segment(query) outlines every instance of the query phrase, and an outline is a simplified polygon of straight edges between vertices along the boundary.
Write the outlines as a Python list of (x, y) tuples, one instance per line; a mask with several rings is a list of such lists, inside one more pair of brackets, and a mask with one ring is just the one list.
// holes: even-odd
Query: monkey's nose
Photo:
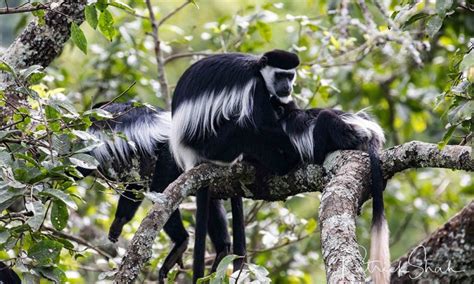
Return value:
[(277, 96), (281, 97), (285, 97), (290, 95), (290, 90), (288, 89), (282, 89), (284, 90), (280, 90), (276, 92), (277, 94)]

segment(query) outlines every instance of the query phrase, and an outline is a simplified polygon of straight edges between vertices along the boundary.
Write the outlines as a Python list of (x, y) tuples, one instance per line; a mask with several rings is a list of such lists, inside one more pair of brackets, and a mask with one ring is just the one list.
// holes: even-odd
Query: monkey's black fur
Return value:
[[(375, 265), (385, 265), (390, 259), (376, 259), (379, 254), (382, 258), (390, 257), (373, 250), (388, 250), (388, 230), (384, 213), (383, 192), (387, 183), (383, 177), (379, 154), (380, 149), (384, 141), (383, 133), (380, 127), (371, 121), (370, 117), (364, 113), (352, 114), (333, 109), (325, 109), (317, 108), (302, 110), (292, 101), (288, 103), (283, 103), (275, 97), (271, 97), (271, 102), (278, 114), (287, 134), (291, 137), (303, 137), (305, 132), (312, 130), (312, 146), (312, 155), (301, 155), (302, 161), (321, 165), (328, 153), (337, 150), (362, 150), (368, 152), (371, 170), (371, 191), (373, 199), (372, 226), (372, 241), (371, 254), (375, 254), (370, 261), (379, 262)], [(384, 273), (384, 271), (372, 271), (372, 273)], [(379, 280), (386, 279), (386, 273)], [(366, 131), (360, 130), (366, 126)]]
[(385, 184), (383, 177), (379, 154), (378, 153), (381, 141), (368, 140), (368, 137), (362, 137), (347, 123), (340, 118), (346, 113), (341, 110), (317, 108), (303, 110), (298, 108), (294, 102), (282, 103), (277, 98), (272, 98), (271, 101), (276, 110), (279, 114), (280, 122), (285, 125), (285, 131), (290, 136), (296, 136), (303, 135), (310, 125), (313, 125), (313, 160), (308, 162), (322, 165), (327, 154), (337, 150), (365, 150), (369, 155), (371, 169), (372, 189), (372, 193), (374, 200), (373, 212), (374, 218), (374, 222), (377, 222), (384, 213), (382, 195), (384, 190)]
[(21, 284), (21, 280), (15, 271), (5, 264), (6, 263), (0, 262), (0, 283), (11, 284)]
[[(271, 51), (260, 57), (243, 54), (226, 54), (210, 56), (197, 62), (187, 69), (177, 83), (172, 102), (172, 127), (170, 142), (174, 157), (186, 171), (202, 162), (215, 162), (229, 164), (241, 157), (258, 163), (270, 172), (282, 175), (290, 171), (298, 162), (292, 144), (283, 130), (270, 103), (269, 84), (275, 86), (274, 78), (265, 78), (261, 70), (267, 67), (286, 69), (293, 69), (300, 63), (296, 55), (282, 51)], [(206, 208), (209, 198), (207, 189), (202, 189), (197, 192), (197, 219), (193, 282), (204, 275), (204, 252), (207, 218), (209, 212)], [(245, 244), (234, 242), (238, 245), (234, 249), (234, 253), (245, 253)], [(286, 85), (284, 93), (278, 90), (280, 95), (288, 96), (292, 88)], [(233, 269), (239, 269), (243, 262), (239, 259)], [(241, 212), (232, 218), (244, 221)], [(245, 241), (244, 230), (240, 228), (241, 239)], [(287, 84), (292, 80), (284, 79)]]
[[(102, 108), (113, 115), (112, 119), (94, 121), (88, 132), (96, 135), (104, 144), (90, 153), (100, 161), (99, 171), (109, 178), (127, 183), (125, 192), (120, 196), (114, 220), (109, 231), (109, 238), (112, 242), (116, 242), (121, 233), (124, 226), (132, 219), (141, 203), (141, 199), (137, 198), (135, 192), (140, 191), (148, 186), (143, 181), (151, 179), (150, 191), (161, 192), (183, 172), (177, 166), (168, 147), (169, 121), (164, 110), (158, 108), (140, 107), (134, 107), (132, 103), (102, 103), (94, 106), (94, 108)], [(189, 236), (182, 222), (179, 209), (174, 211), (164, 226), (165, 233), (173, 240), (174, 245), (159, 271), (159, 282), (163, 283), (168, 273), (176, 263), (183, 267), (182, 256), (187, 247)], [(214, 213), (209, 219), (205, 225), (210, 227), (209, 234), (217, 253), (215, 267), (222, 257), (229, 253), (231, 242), (227, 227), (226, 213), (221, 200), (209, 199), (209, 206)], [(128, 141), (133, 141), (132, 145), (122, 138), (113, 138), (120, 133), (124, 134)], [(79, 169), (84, 176), (91, 174), (93, 170)], [(134, 171), (139, 173), (138, 181), (136, 176), (129, 174)], [(238, 235), (233, 239), (238, 243), (242, 236)], [(233, 222), (237, 228), (244, 225)], [(232, 203), (232, 208), (240, 205)], [(160, 133), (151, 133), (155, 131)]]

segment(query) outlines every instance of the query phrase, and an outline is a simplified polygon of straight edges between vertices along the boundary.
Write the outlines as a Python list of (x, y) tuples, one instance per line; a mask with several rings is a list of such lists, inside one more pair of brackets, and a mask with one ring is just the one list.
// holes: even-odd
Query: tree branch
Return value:
[[(84, 21), (84, 10), (88, 0), (52, 0), (48, 7), (51, 7), (53, 3), (57, 4), (55, 8), (48, 8), (48, 12), (44, 15), (44, 24), (41, 24), (36, 21), (32, 21), (0, 57), (0, 61), (6, 62), (15, 70), (27, 68), (34, 65), (47, 66), (59, 55), (70, 36), (70, 26), (73, 21), (79, 25)], [(25, 95), (14, 90), (9, 90), (10, 86), (14, 85), (14, 80), (9, 74), (0, 71), (0, 87), (6, 91), (6, 103), (10, 106), (6, 107), (0, 107), (0, 120), (4, 123), (8, 124), (13, 111), (12, 107), (24, 105)]]
[(444, 225), (434, 232), (426, 239), (392, 264), (392, 283), (411, 283), (421, 281), (428, 283), (469, 283), (474, 274), (474, 201), (471, 201), (466, 207), (453, 217)]
[(23, 13), (28, 12), (32, 12), (34, 11), (48, 9), (49, 7), (49, 3), (39, 3), (36, 5), (30, 5), (32, 4), (17, 6), (19, 7), (10, 7), (0, 8), (0, 15), (9, 14)]
[(149, 12), (150, 21), (152, 26), (152, 35), (154, 42), (155, 46), (154, 50), (157, 64), (158, 80), (160, 87), (161, 94), (164, 99), (167, 106), (169, 107), (171, 104), (171, 98), (169, 90), (169, 86), (165, 72), (165, 65), (166, 63), (160, 46), (161, 42), (159, 36), (159, 29), (162, 24), (182, 9), (192, 2), (188, 0), (181, 5), (165, 16), (158, 22), (153, 11), (153, 8), (150, 0), (146, 0), (146, 4)]
[(169, 56), (164, 59), (164, 64), (167, 64), (177, 59), (188, 57), (200, 56), (204, 56), (204, 57), (212, 55), (212, 53), (200, 52), (187, 52), (185, 53), (180, 53), (174, 54)]
[(331, 163), (339, 166), (336, 173), (324, 189), (321, 198), (319, 220), (323, 258), (325, 263), (327, 283), (363, 283), (365, 278), (364, 268), (362, 266), (363, 258), (359, 252), (358, 245), (356, 238), (356, 219), (361, 205), (367, 198), (369, 194), (367, 190), (367, 182), (369, 179), (370, 170), (367, 157), (363, 155), (331, 155), (326, 160), (324, 164)]
[[(226, 198), (237, 196), (271, 201), (280, 200), (299, 193), (325, 190), (320, 209), (324, 258), (327, 266), (331, 266), (327, 279), (363, 279), (362, 258), (359, 253), (355, 235), (355, 220), (359, 208), (368, 198), (369, 163), (367, 154), (359, 151), (337, 151), (327, 157), (323, 167), (315, 165), (307, 165), (283, 177), (272, 176), (256, 181), (254, 168), (245, 162), (228, 167), (220, 167), (207, 164), (203, 164), (185, 173), (166, 188), (142, 222), (131, 242), (116, 275), (115, 283), (132, 283), (143, 266), (151, 257), (151, 247), (157, 234), (162, 228), (172, 212), (177, 208), (184, 198), (190, 195), (203, 186), (210, 185), (213, 197)], [(385, 177), (390, 177), (397, 172), (410, 168), (427, 167), (443, 167), (474, 171), (474, 161), (471, 155), (471, 148), (463, 146), (447, 146), (442, 150), (438, 150), (437, 145), (420, 142), (411, 142), (383, 151), (381, 158)], [(350, 268), (341, 273), (342, 267), (336, 267), (332, 262), (348, 264), (351, 260)], [(330, 236), (332, 242), (327, 242)], [(397, 162), (393, 163), (394, 158)]]

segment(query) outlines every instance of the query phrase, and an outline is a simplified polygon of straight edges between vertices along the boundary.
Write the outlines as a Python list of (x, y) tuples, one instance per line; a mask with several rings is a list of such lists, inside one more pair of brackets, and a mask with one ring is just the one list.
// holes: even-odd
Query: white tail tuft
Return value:
[(390, 262), (389, 239), (389, 231), (388, 227), (387, 222), (383, 215), (382, 220), (372, 225), (371, 234), (371, 246), (370, 250), (369, 271), (371, 273), (372, 279), (375, 284), (386, 284), (390, 283)]

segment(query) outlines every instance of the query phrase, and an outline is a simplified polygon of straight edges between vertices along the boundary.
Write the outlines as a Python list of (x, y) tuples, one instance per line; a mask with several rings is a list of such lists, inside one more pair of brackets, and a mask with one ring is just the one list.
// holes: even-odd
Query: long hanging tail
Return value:
[(389, 239), (389, 231), (387, 221), (385, 217), (384, 210), (383, 191), (385, 186), (378, 151), (378, 143), (372, 143), (372, 140), (368, 148), (368, 152), (370, 160), (372, 185), (373, 209), (371, 235), (371, 246), (370, 251), (369, 270), (375, 284), (385, 284), (390, 282), (390, 262)]

